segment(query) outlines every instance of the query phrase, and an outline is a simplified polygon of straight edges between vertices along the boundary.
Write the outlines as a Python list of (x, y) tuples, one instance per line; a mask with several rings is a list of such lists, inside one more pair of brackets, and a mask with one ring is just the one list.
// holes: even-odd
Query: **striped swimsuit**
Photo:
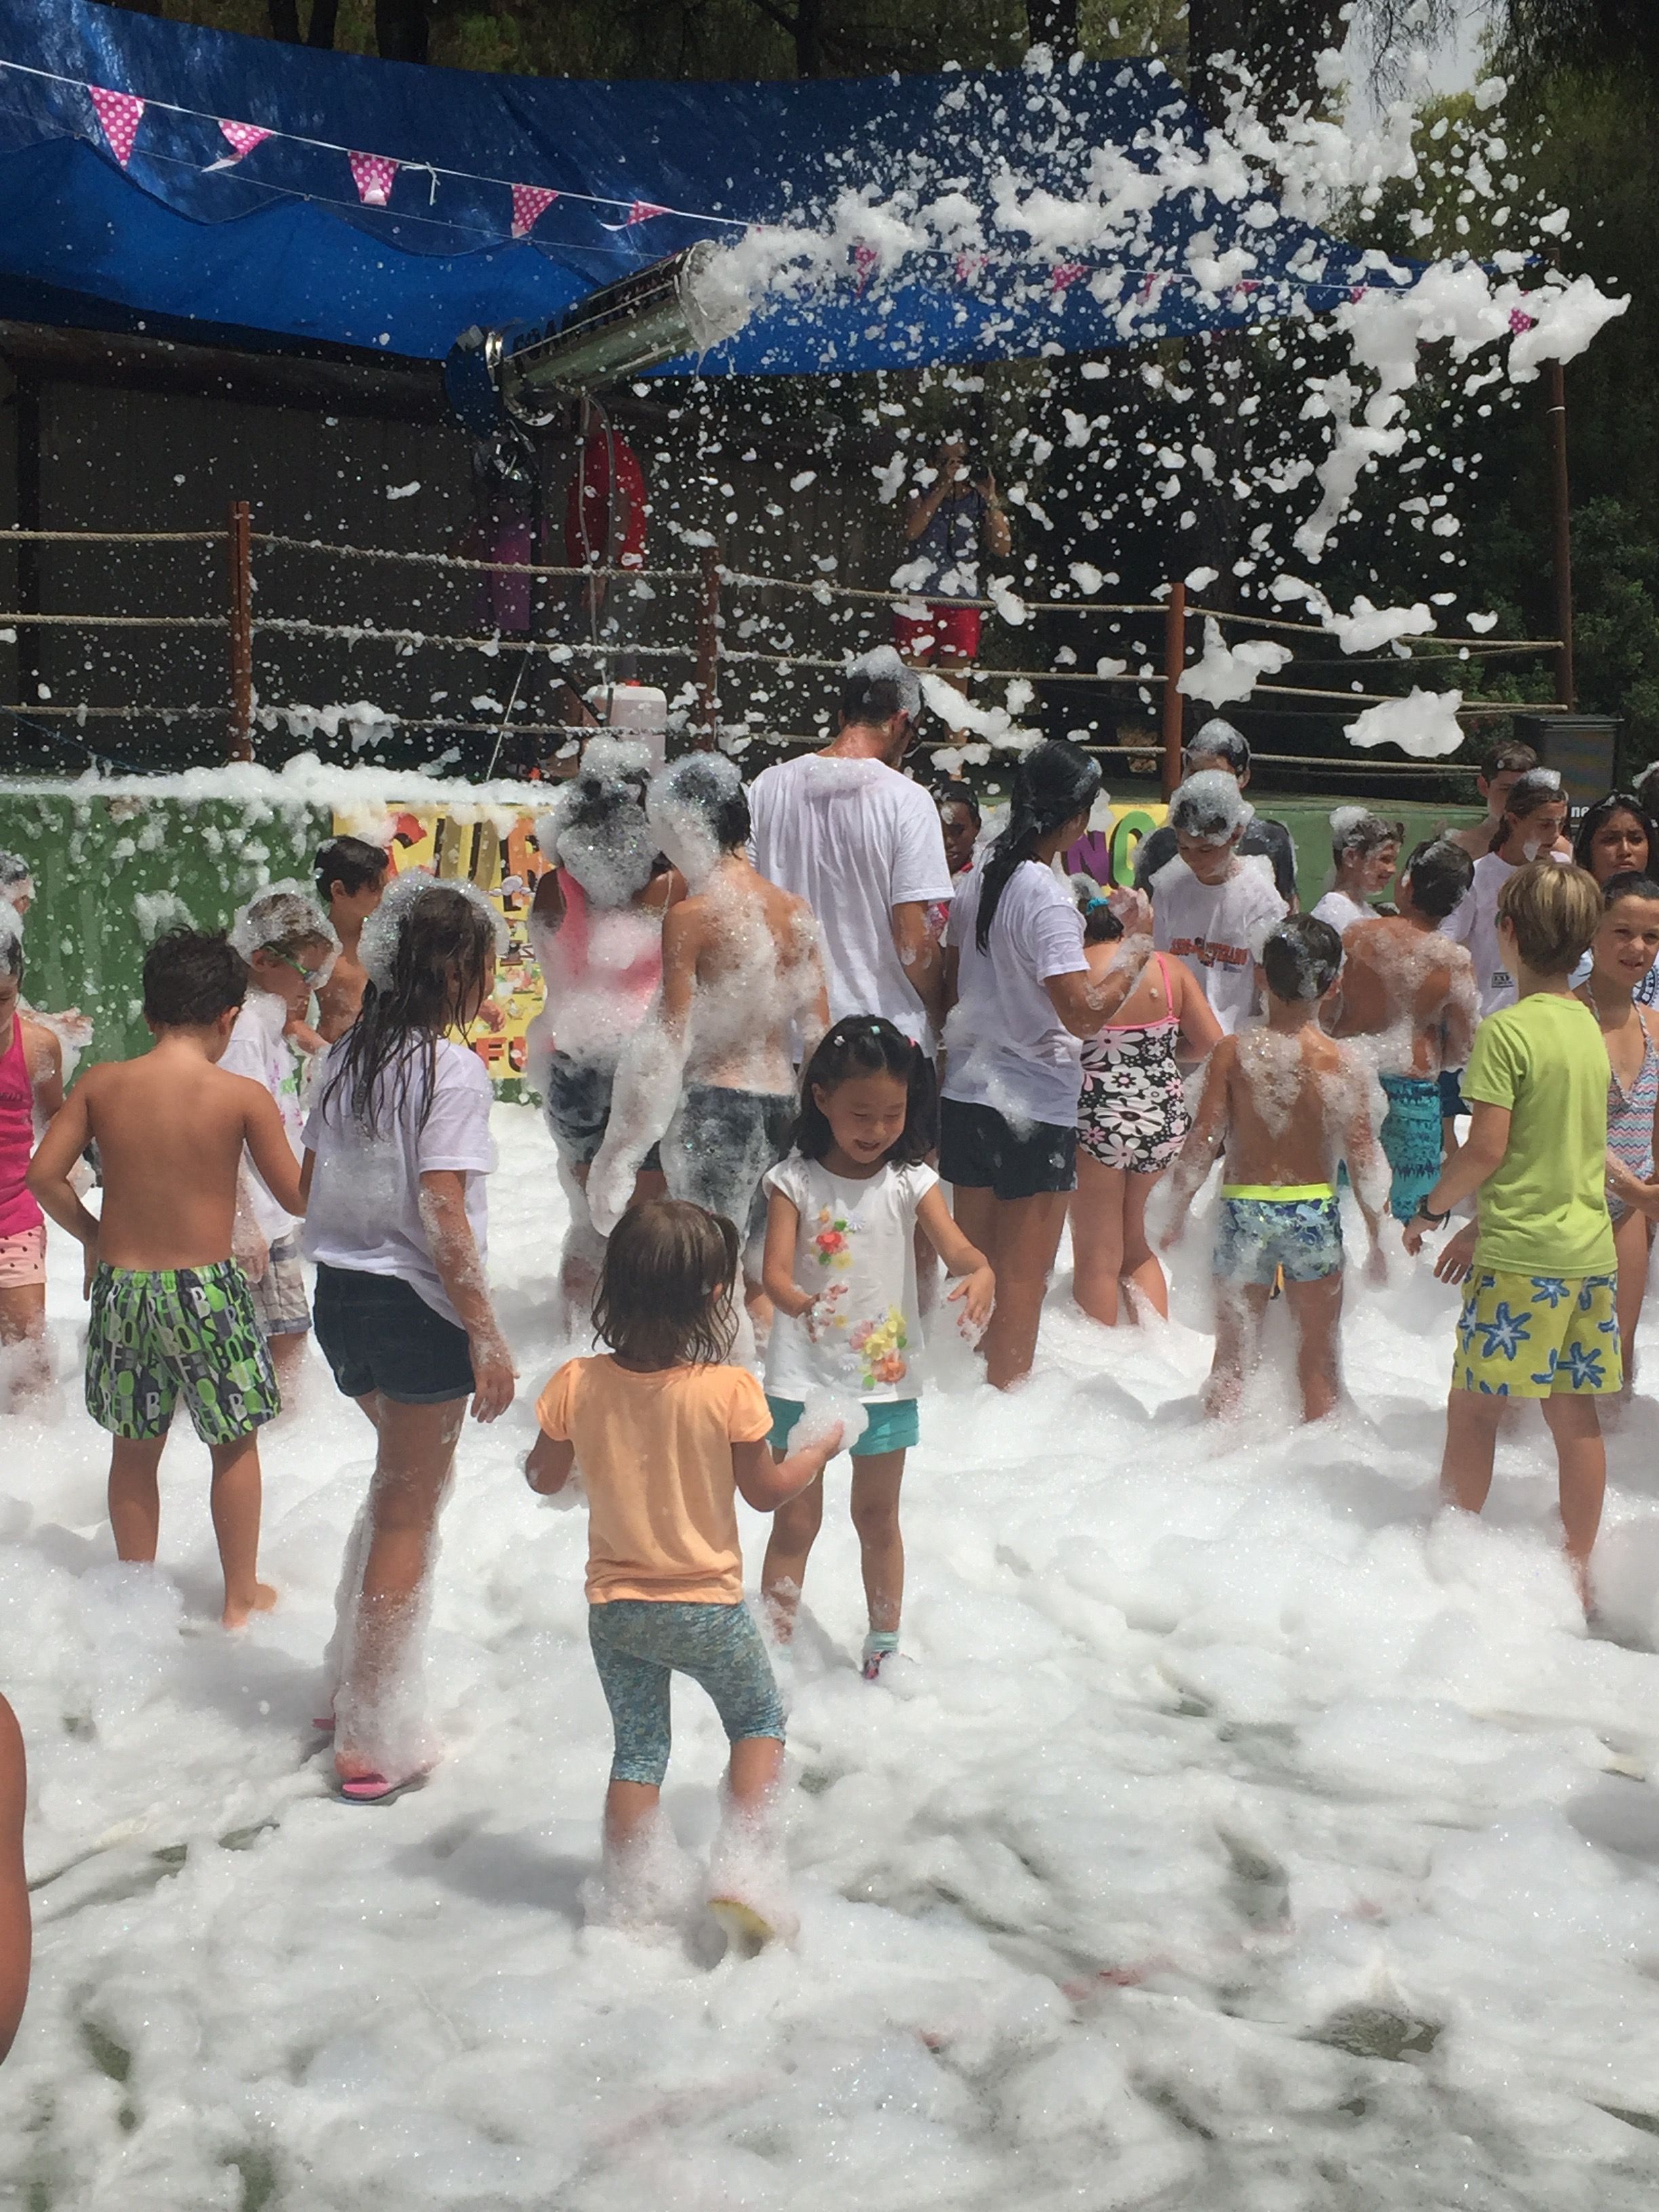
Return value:
[[(1654, 1135), (1656, 1105), (1659, 1103), (1659, 1054), (1645, 1016), (1638, 1010), (1644, 1036), (1644, 1058), (1629, 1094), (1623, 1092), (1616, 1074), (1609, 1077), (1607, 1132), (1607, 1148), (1642, 1181), (1651, 1180), (1655, 1172)], [(1626, 1218), (1632, 1209), (1616, 1199), (1609, 1197), (1609, 1212), (1615, 1224)]]

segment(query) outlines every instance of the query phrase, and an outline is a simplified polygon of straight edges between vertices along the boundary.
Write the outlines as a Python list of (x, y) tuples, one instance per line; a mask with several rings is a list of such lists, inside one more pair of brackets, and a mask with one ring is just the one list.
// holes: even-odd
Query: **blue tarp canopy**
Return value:
[[(437, 360), (467, 325), (544, 325), (590, 291), (701, 238), (736, 240), (746, 226), (820, 221), (848, 191), (922, 205), (954, 194), (981, 219), (981, 240), (908, 258), (893, 272), (876, 261), (880, 225), (832, 290), (775, 302), (702, 363), (708, 373), (808, 373), (1074, 353), (1329, 308), (1362, 285), (1409, 283), (1411, 270), (1341, 244), (1259, 198), (1218, 198), (1205, 185), (1161, 197), (1125, 231), (1040, 246), (999, 220), (996, 201), (1036, 191), (1076, 199), (1103, 148), (1149, 171), (1172, 143), (1203, 153), (1206, 125), (1159, 62), (1085, 64), (1073, 69), (757, 83), (607, 82), (469, 73), (361, 58), (183, 25), (76, 0), (0, 0), (0, 314), (72, 325), (158, 327), (277, 347), (320, 341)], [(1224, 258), (1236, 246), (1251, 256), (1245, 276)], [(538, 206), (513, 186), (558, 195)]]

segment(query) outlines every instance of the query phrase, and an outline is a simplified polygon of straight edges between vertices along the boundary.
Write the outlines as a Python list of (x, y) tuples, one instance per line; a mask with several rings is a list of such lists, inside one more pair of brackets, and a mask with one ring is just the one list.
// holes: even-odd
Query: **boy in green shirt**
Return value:
[(1406, 1249), (1414, 1254), (1462, 1199), (1478, 1190), (1479, 1234), (1458, 1329), (1442, 1474), (1443, 1494), (1462, 1509), (1479, 1513), (1490, 1490), (1498, 1425), (1508, 1398), (1539, 1399), (1557, 1449), (1561, 1518), (1575, 1583), (1588, 1606), (1588, 1562), (1601, 1517), (1606, 1470), (1596, 1399), (1620, 1392), (1622, 1371), (1615, 1300), (1617, 1265), (1605, 1191), (1608, 1060), (1595, 1017), (1571, 994), (1569, 976), (1601, 923), (1601, 896), (1593, 877), (1577, 868), (1543, 860), (1517, 869), (1498, 900), (1498, 940), (1519, 987), (1516, 1004), (1490, 1015), (1479, 1029), (1462, 1087), (1471, 1112), (1470, 1133), (1405, 1230)]

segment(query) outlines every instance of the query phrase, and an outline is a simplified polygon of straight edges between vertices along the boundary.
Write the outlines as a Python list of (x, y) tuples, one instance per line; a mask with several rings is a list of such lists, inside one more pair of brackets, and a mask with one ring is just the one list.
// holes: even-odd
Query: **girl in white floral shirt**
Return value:
[[(869, 1625), (862, 1668), (871, 1680), (897, 1644), (905, 1568), (897, 1506), (907, 1449), (919, 1440), (916, 1404), (921, 1346), (914, 1238), (919, 1226), (958, 1283), (950, 1293), (969, 1329), (981, 1329), (990, 1313), (995, 1283), (988, 1262), (954, 1224), (926, 1153), (933, 1142), (931, 1069), (921, 1050), (888, 1020), (858, 1015), (835, 1024), (805, 1069), (794, 1152), (765, 1176), (769, 1206), (763, 1284), (776, 1311), (766, 1359), (766, 1392), (774, 1414), (773, 1449), (781, 1459), (810, 1395), (860, 1401), (866, 1418), (847, 1432), (853, 1465), (851, 1510), (860, 1542)], [(822, 1522), (822, 1476), (775, 1513), (762, 1583), (779, 1637), (791, 1635), (808, 1555)]]

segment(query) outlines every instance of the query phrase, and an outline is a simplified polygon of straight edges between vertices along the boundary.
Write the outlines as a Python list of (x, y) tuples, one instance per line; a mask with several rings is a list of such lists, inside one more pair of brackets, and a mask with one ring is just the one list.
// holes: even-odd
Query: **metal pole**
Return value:
[(702, 553), (702, 569), (697, 634), (696, 689), (698, 702), (698, 746), (709, 750), (715, 743), (719, 697), (720, 584), (718, 552), (714, 547), (703, 547)]
[(252, 662), (251, 547), (251, 510), (247, 501), (235, 501), (229, 508), (228, 542), (231, 585), (228, 623), (230, 712), (227, 758), (232, 763), (253, 761), (252, 720)]
[(1571, 513), (1564, 369), (1559, 359), (1547, 363), (1547, 410), (1551, 449), (1555, 621), (1558, 644), (1555, 658), (1555, 684), (1557, 702), (1571, 709), (1576, 705), (1576, 680), (1574, 665)]
[(1181, 781), (1184, 699), (1177, 686), (1186, 662), (1187, 591), (1184, 580), (1171, 583), (1165, 611), (1164, 658), (1164, 683), (1162, 706), (1163, 760), (1162, 764), (1162, 793), (1166, 801)]

